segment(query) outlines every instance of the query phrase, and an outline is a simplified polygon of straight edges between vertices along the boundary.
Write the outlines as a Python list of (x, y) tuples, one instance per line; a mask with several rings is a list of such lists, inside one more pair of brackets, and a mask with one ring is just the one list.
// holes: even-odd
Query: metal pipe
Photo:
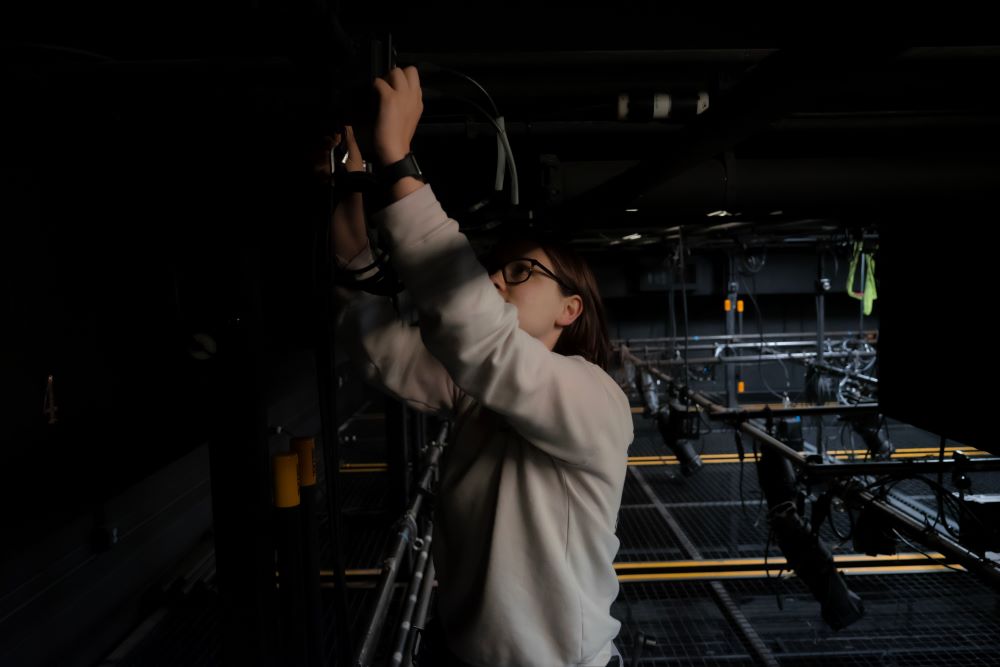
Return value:
[(644, 65), (692, 64), (699, 63), (746, 65), (755, 63), (774, 52), (774, 49), (682, 49), (678, 50), (634, 50), (562, 51), (513, 51), (502, 53), (480, 53), (474, 52), (461, 54), (433, 52), (408, 52), (399, 54), (400, 62), (418, 63), (427, 62), (445, 66), (482, 68), (487, 67), (513, 67), (520, 66), (535, 69), (546, 66), (569, 66), (574, 67), (598, 65), (632, 67)]
[[(876, 499), (873, 495), (846, 482), (834, 480), (832, 485), (847, 499), (859, 499), (864, 506), (871, 507), (912, 537), (950, 557), (980, 577), (996, 590), (1000, 591), (1000, 570), (990, 563), (983, 561), (975, 554), (945, 536), (936, 529), (922, 524), (883, 502)], [(837, 468), (846, 471), (851, 464), (810, 464), (805, 455), (791, 448), (750, 423), (744, 422), (739, 425), (740, 430), (804, 469), (807, 476), (814, 470), (825, 472)], [(697, 392), (691, 392), (689, 397), (714, 416), (726, 410)], [(936, 462), (887, 462), (902, 471), (904, 466), (926, 470)], [(996, 469), (999, 458), (973, 460), (963, 464), (973, 470), (973, 464), (986, 464), (982, 469)], [(650, 370), (660, 378), (676, 386), (676, 382), (662, 371)], [(943, 463), (937, 461), (939, 469), (944, 463), (954, 467), (953, 460)], [(626, 356), (635, 357), (625, 350)], [(782, 411), (774, 410), (771, 414), (777, 414)], [(873, 464), (860, 464), (870, 468)], [(883, 463), (879, 470), (886, 469)]]
[[(734, 259), (731, 253), (728, 258), (730, 280), (726, 302), (729, 306), (726, 310), (725, 320), (726, 336), (732, 336), (736, 334), (736, 315), (738, 294), (736, 281), (731, 279), (735, 272), (733, 267)], [(736, 374), (737, 368), (730, 363), (726, 368), (726, 385), (727, 407), (734, 408), (738, 403), (738, 390)], [(739, 349), (743, 346), (753, 344), (734, 343), (726, 345), (731, 349)], [(737, 362), (742, 363), (742, 358), (738, 358)], [(763, 345), (759, 341), (758, 346)]]
[(400, 625), (398, 629), (394, 645), (395, 649), (390, 663), (393, 667), (397, 667), (403, 663), (405, 654), (405, 648), (410, 642), (408, 641), (412, 632), (412, 623), (414, 612), (418, 602), (419, 593), (423, 587), (423, 581), (427, 573), (431, 545), (433, 533), (433, 523), (429, 521), (423, 540), (423, 546), (420, 552), (412, 579), (409, 586)]
[[(715, 344), (701, 344), (689, 345), (689, 350), (714, 350), (722, 344), (734, 349), (770, 348), (789, 347), (800, 348), (814, 347), (816, 343), (812, 340), (804, 339), (800, 341), (782, 341), (759, 343), (761, 342), (741, 343), (728, 343), (721, 341)], [(644, 344), (643, 351), (659, 351), (671, 349), (669, 346), (652, 346)], [(698, 340), (704, 340), (700, 336)]]
[[(788, 360), (800, 361), (814, 358), (817, 354), (813, 352), (806, 352), (802, 353), (792, 353), (731, 357), (705, 357), (693, 358), (688, 361), (689, 364), (699, 364), (706, 365), (722, 363), (727, 364), (737, 364), (746, 362)], [(647, 365), (652, 364), (674, 366), (683, 364), (683, 360), (668, 360), (638, 361), (639, 365)], [(862, 354), (854, 353), (826, 353), (826, 358), (839, 358), (863, 356), (876, 356), (875, 352)], [(877, 379), (862, 375), (851, 373), (850, 375), (866, 381), (877, 382)], [(826, 370), (848, 374), (843, 370), (830, 367)]]
[[(978, 574), (993, 588), (1000, 591), (1000, 571), (994, 566), (983, 561), (975, 554), (949, 539), (936, 529), (922, 524), (885, 503), (876, 499), (873, 495), (845, 482), (834, 481), (834, 485), (843, 497), (860, 499), (864, 506), (870, 506), (917, 540), (945, 554), (964, 566), (971, 572)], [(806, 475), (810, 475), (815, 469), (824, 470), (841, 467), (841, 464), (816, 464), (807, 463), (805, 456), (777, 440), (750, 424), (745, 423), (739, 428), (773, 450), (805, 468)], [(985, 460), (980, 460), (975, 463), (988, 463), (990, 467), (985, 469), (1000, 469), (1000, 459), (993, 458)], [(918, 465), (926, 466), (936, 462), (889, 462), (889, 465), (909, 464), (911, 470)], [(955, 463), (950, 460), (949, 464), (953, 467)], [(967, 464), (972, 470), (972, 461)], [(842, 464), (846, 468), (853, 464)]]
[[(651, 343), (666, 343), (682, 341), (683, 337), (632, 338), (612, 339), (612, 343), (614, 347), (637, 345), (645, 345)], [(697, 336), (698, 341), (722, 341), (742, 339), (757, 340), (761, 338), (761, 334), (738, 334), (731, 336), (722, 335), (708, 336)], [(784, 332), (782, 333), (764, 333), (762, 338), (815, 338), (817, 332)], [(859, 331), (832, 331), (825, 334), (829, 337), (850, 337), (858, 335)], [(878, 330), (871, 330), (859, 332), (868, 337), (877, 336)]]
[[(384, 560), (382, 573), (377, 589), (376, 602), (371, 613), (371, 620), (365, 632), (362, 643), (353, 664), (357, 667), (370, 667), (381, 632), (387, 616), (395, 582), (405, 550), (412, 536), (411, 524), (406, 520), (413, 518), (409, 510), (401, 522), (401, 526), (390, 556)], [(418, 509), (422, 497), (418, 496)]]
[[(825, 295), (830, 286), (830, 281), (825, 277), (824, 246), (820, 245), (818, 249), (817, 258), (816, 307), (817, 320), (816, 353), (817, 365), (825, 364), (824, 354), (825, 340)], [(820, 418), (815, 421), (816, 431), (816, 446), (820, 456), (825, 456), (826, 440), (824, 434), (824, 420)], [(815, 383), (815, 397), (817, 404), (825, 400), (822, 389), (823, 385), (822, 378), (818, 376), (813, 376)], [(806, 379), (807, 385), (812, 379), (807, 369)]]
[(747, 422), (744, 422), (739, 425), (739, 429), (746, 434), (752, 437), (800, 466), (807, 466), (806, 456), (773, 437), (764, 431)]
[[(688, 396), (697, 404), (706, 410), (710, 419), (725, 419), (734, 417), (749, 418), (755, 418), (771, 416), (779, 417), (809, 415), (866, 413), (878, 410), (878, 404), (872, 403), (867, 403), (850, 406), (807, 406), (782, 408), (751, 410), (740, 408), (729, 409), (717, 404), (698, 392), (688, 392)], [(641, 361), (626, 348), (624, 348), (624, 356), (629, 362), (637, 365), (646, 366), (651, 374), (671, 384), (676, 385), (676, 381), (669, 375), (654, 367), (649, 363)]]
[(882, 501), (878, 500), (870, 493), (845, 482), (839, 482), (834, 484), (842, 496), (849, 500), (854, 499), (860, 501), (863, 507), (870, 507), (915, 539), (935, 549), (980, 577), (995, 590), (1000, 591), (1000, 571), (992, 564), (981, 559), (975, 554), (950, 539), (931, 526), (924, 525), (905, 515)]
[(816, 303), (817, 321), (816, 344), (816, 351), (819, 362), (823, 363), (825, 334), (825, 286), (830, 285), (824, 275), (825, 272), (823, 250), (823, 246), (820, 246), (817, 256), (818, 273), (816, 287)]
[[(818, 362), (814, 362), (813, 365), (831, 373), (853, 377), (869, 383), (878, 384), (878, 379), (873, 377), (857, 373), (848, 372), (843, 369)], [(846, 353), (850, 356), (874, 356), (875, 353)], [(827, 354), (826, 357), (833, 357), (833, 354)]]
[(785, 116), (806, 100), (822, 94), (824, 77), (832, 75), (840, 76), (859, 69), (867, 71), (900, 53), (900, 47), (856, 48), (849, 53), (832, 54), (821, 49), (783, 50), (771, 54), (742, 76), (711, 113), (700, 116), (696, 121), (686, 125), (682, 134), (669, 152), (656, 158), (644, 160), (593, 188), (565, 202), (556, 214), (567, 224), (578, 219), (581, 212), (618, 207), (650, 192), (676, 176), (768, 129), (772, 123)]
[[(423, 631), (425, 628), (425, 624), (435, 577), (435, 570), (433, 558), (428, 560), (427, 570), (423, 579), (419, 598), (412, 625), (416, 629)], [(415, 633), (411, 632), (407, 639), (406, 646), (404, 652), (404, 667), (411, 667), (415, 640)]]
[(417, 531), (416, 522), (423, 504), (425, 493), (429, 493), (431, 483), (441, 452), (447, 427), (444, 426), (437, 441), (428, 448), (426, 467), (420, 479), (418, 490), (409, 510), (404, 514), (399, 523), (399, 529), (396, 539), (389, 552), (389, 556), (383, 561), (383, 568), (377, 588), (376, 599), (362, 643), (352, 664), (356, 667), (370, 667), (388, 613), (394, 586), (407, 545)]
[(749, 410), (739, 408), (733, 409), (725, 409), (711, 412), (707, 415), (709, 419), (756, 418), (766, 418), (770, 416), (778, 418), (797, 416), (841, 415), (864, 414), (879, 411), (879, 405), (875, 403), (864, 403), (853, 405), (809, 406), (772, 408)]
[[(520, 66), (531, 69), (547, 66), (620, 66), (630, 68), (643, 65), (694, 64), (731, 64), (739, 66), (754, 64), (774, 53), (776, 49), (649, 49), (641, 50), (555, 51), (463, 52), (459, 53), (441, 52), (400, 52), (398, 58), (401, 63), (431, 62), (438, 65), (462, 68), (503, 68)], [(1000, 48), (991, 46), (957, 47), (911, 47), (898, 54), (900, 62), (946, 62), (952, 60), (967, 62), (979, 62), (1000, 58)]]
[(365, 401), (359, 409), (336, 428), (338, 435), (348, 428), (370, 405), (372, 401)]
[[(855, 475), (904, 475), (925, 472), (948, 472), (956, 467), (955, 459), (935, 460), (926, 461), (910, 460), (852, 462), (833, 464), (809, 463), (806, 471), (810, 477), (821, 477)], [(1000, 457), (981, 457), (960, 462), (962, 472), (979, 472), (1000, 470)]]

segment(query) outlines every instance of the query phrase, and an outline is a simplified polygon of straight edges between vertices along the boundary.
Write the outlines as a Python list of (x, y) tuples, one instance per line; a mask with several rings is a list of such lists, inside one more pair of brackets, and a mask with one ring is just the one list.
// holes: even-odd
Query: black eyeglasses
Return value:
[(554, 280), (558, 284), (567, 292), (575, 295), (578, 291), (559, 278), (555, 273), (546, 267), (540, 262), (532, 258), (516, 258), (509, 261), (500, 269), (494, 269), (490, 273), (494, 273), (498, 270), (502, 270), (502, 274), (506, 283), (510, 285), (523, 283), (530, 279), (533, 271), (536, 267), (543, 273)]

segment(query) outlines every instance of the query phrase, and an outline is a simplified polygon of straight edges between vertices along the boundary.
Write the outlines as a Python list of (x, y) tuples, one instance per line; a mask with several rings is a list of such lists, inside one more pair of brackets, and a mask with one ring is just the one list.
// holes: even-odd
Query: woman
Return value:
[[(413, 298), (419, 317), (419, 330), (399, 321), (388, 298), (354, 293), (343, 307), (338, 332), (342, 342), (351, 345), (369, 380), (418, 409), (447, 415), (454, 420), (453, 437), (443, 453), (432, 548), (438, 583), (437, 615), (446, 646), (435, 665), (555, 667), (619, 664), (614, 640), (621, 624), (609, 614), (619, 586), (612, 562), (619, 546), (615, 531), (633, 431), (629, 401), (605, 369), (609, 347), (600, 299), (590, 270), (574, 253), (558, 246), (525, 241), (501, 244), (486, 272), (454, 220), (448, 219), (429, 186), (408, 175), (391, 186), (390, 203), (370, 221), (389, 236), (394, 267)], [(422, 109), (418, 71), (411, 67), (375, 81), (381, 105), (375, 128), (375, 147), (380, 165), (391, 165), (407, 155)], [(371, 263), (357, 196), (338, 208), (333, 230), (339, 262), (350, 269)], [(349, 168), (360, 169), (360, 156), (348, 132)]]

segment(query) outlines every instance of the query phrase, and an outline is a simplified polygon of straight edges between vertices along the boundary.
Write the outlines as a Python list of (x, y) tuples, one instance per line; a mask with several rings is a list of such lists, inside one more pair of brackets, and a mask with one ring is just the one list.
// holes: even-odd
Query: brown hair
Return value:
[(551, 270), (574, 290), (568, 291), (560, 285), (560, 289), (566, 297), (575, 294), (580, 296), (583, 304), (582, 313), (574, 322), (562, 330), (553, 351), (566, 356), (579, 355), (607, 372), (610, 360), (611, 350), (604, 307), (594, 275), (586, 261), (571, 247), (555, 239), (534, 235), (507, 236), (499, 240), (484, 260), (487, 269), (492, 271), (519, 247), (533, 246), (542, 249), (552, 262)]

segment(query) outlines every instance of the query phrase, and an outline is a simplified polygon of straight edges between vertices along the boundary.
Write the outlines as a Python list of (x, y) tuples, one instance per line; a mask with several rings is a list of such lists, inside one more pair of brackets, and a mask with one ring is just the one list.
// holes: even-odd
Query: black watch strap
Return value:
[(404, 158), (396, 162), (378, 169), (376, 175), (379, 182), (383, 187), (389, 187), (404, 177), (410, 176), (426, 183), (426, 179), (417, 162), (413, 153), (408, 153)]

